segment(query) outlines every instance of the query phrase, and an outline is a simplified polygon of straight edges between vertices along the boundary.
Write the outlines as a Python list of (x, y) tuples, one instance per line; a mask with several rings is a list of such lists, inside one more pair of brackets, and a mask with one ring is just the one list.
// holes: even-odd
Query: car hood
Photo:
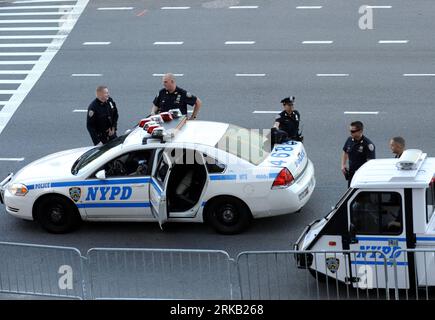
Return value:
[(40, 183), (49, 182), (60, 179), (67, 180), (75, 177), (71, 172), (71, 168), (75, 161), (85, 152), (94, 147), (83, 147), (54, 153), (39, 159), (29, 164), (16, 173), (10, 183)]

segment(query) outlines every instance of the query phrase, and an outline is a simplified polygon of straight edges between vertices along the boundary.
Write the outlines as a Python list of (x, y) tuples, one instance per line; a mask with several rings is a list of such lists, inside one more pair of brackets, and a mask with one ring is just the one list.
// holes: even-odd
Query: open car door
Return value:
[(169, 156), (162, 150), (156, 154), (156, 165), (154, 168), (151, 178), (149, 190), (150, 202), (151, 210), (153, 215), (159, 223), (161, 229), (163, 230), (162, 225), (166, 222), (168, 218), (167, 199), (166, 194), (168, 179), (172, 166)]

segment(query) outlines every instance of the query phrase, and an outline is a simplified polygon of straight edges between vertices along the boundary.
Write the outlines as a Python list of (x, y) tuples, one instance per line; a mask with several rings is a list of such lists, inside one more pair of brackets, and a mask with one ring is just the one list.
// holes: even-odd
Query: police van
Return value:
[[(372, 277), (376, 277), (374, 286), (380, 288), (392, 288), (407, 289), (416, 285), (435, 286), (435, 158), (431, 157), (419, 150), (413, 149), (405, 151), (399, 159), (377, 159), (368, 161), (356, 173), (351, 182), (351, 186), (328, 215), (309, 224), (294, 245), (296, 251), (309, 251), (317, 253), (300, 253), (295, 255), (299, 268), (308, 269), (313, 276), (325, 279), (329, 277), (357, 287), (361, 284), (360, 269), (371, 270)], [(414, 251), (429, 251), (429, 254), (419, 254)]]
[(179, 222), (207, 222), (219, 233), (230, 234), (242, 232), (249, 224), (252, 218), (259, 218), (298, 212), (310, 198), (315, 186), (314, 168), (301, 142), (291, 141), (268, 148), (268, 138), (258, 132), (226, 123), (203, 121), (189, 121), (176, 110), (143, 119), (134, 129), (102, 146), (73, 149), (49, 155), (28, 165), (15, 174), (8, 175), (0, 184), (0, 201), (4, 203), (9, 214), (19, 218), (38, 221), (48, 232), (61, 233), (74, 229), (82, 220), (97, 221), (158, 221), (161, 227), (166, 221)]

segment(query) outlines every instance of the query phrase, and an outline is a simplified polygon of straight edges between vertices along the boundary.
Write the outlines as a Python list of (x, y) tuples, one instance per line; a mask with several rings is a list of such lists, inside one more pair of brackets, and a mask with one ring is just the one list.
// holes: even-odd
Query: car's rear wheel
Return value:
[(245, 230), (249, 225), (252, 219), (252, 216), (247, 206), (241, 201), (232, 197), (225, 196), (212, 200), (211, 204), (208, 205), (206, 209), (206, 220), (218, 233), (225, 234), (238, 234)]
[(81, 220), (80, 216), (77, 210), (70, 201), (61, 196), (52, 195), (44, 197), (37, 205), (35, 216), (38, 223), (47, 231), (51, 233), (65, 233), (73, 230), (80, 224)]

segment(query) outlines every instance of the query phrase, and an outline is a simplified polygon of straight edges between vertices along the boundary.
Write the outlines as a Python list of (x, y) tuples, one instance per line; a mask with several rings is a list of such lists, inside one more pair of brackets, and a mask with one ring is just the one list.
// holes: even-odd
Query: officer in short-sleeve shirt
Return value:
[[(349, 187), (353, 176), (358, 169), (366, 162), (371, 159), (375, 159), (375, 146), (370, 139), (363, 135), (363, 125), (360, 121), (356, 121), (351, 123), (350, 127), (350, 131), (351, 135), (346, 141), (343, 147), (342, 162), (342, 171), (348, 181), (348, 185)], [(349, 162), (349, 166), (347, 169), (346, 164), (347, 160)]]
[(290, 97), (287, 97), (281, 100), (282, 105), (283, 103), (284, 110), (276, 117), (274, 127), (278, 129), (286, 132), (289, 139), (294, 139), (298, 137), (299, 133), (300, 113), (294, 109), (294, 103), (295, 97), (294, 96)]
[(162, 81), (164, 88), (159, 91), (158, 95), (154, 98), (152, 107), (151, 114), (156, 114), (162, 112), (166, 112), (172, 109), (180, 109), (181, 113), (185, 115), (187, 114), (187, 105), (193, 106), (193, 112), (189, 120), (197, 119), (196, 118), (202, 105), (201, 100), (196, 96), (177, 86), (176, 85), (175, 78), (173, 74), (168, 73), (164, 75)]

